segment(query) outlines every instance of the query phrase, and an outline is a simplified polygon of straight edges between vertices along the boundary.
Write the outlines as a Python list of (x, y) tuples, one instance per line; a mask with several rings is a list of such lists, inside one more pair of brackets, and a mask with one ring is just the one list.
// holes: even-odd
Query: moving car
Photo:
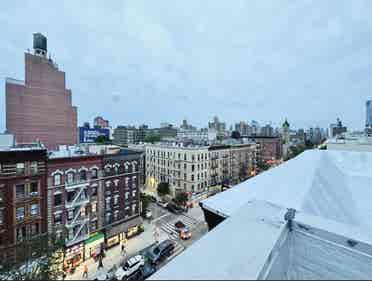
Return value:
[(155, 197), (151, 195), (149, 195), (149, 198), (151, 202), (156, 203), (157, 201), (156, 197)]
[(183, 213), (184, 210), (182, 208), (171, 202), (169, 203), (168, 204), (166, 208), (171, 212), (176, 214), (180, 214)]
[(186, 240), (191, 238), (191, 233), (187, 226), (181, 221), (177, 221), (175, 224), (175, 228), (179, 235), (182, 240)]
[(98, 269), (94, 277), (93, 278), (94, 281), (96, 281), (111, 280), (114, 276), (114, 271), (116, 268), (116, 266), (115, 265), (112, 271), (112, 269), (108, 271), (107, 270), (102, 268)]
[(115, 274), (116, 279), (119, 280), (124, 280), (128, 278), (132, 274), (136, 273), (143, 268), (145, 264), (145, 260), (143, 256), (141, 255), (137, 255), (135, 256), (130, 258), (120, 267), (118, 269)]
[(157, 245), (154, 246), (148, 251), (147, 256), (151, 264), (157, 265), (158, 263), (168, 257), (172, 254), (175, 247), (175, 246), (174, 242), (168, 239), (163, 241)]

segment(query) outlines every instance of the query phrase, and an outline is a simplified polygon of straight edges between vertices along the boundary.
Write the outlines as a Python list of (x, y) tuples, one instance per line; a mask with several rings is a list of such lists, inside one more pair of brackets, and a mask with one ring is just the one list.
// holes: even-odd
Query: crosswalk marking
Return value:
[(182, 217), (181, 221), (183, 221), (186, 225), (186, 221), (187, 222), (191, 224), (197, 224), (198, 222), (199, 221), (191, 217), (187, 216), (183, 214), (182, 213)]

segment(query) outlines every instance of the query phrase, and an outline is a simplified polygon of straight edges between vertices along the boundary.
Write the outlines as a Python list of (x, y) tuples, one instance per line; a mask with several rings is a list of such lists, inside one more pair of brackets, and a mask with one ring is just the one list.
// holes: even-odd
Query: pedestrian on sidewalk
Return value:
[(83, 274), (83, 278), (86, 277), (84, 278), (88, 279), (88, 269), (87, 264), (84, 264)]
[(103, 268), (102, 255), (102, 253), (99, 257), (99, 260), (98, 269)]

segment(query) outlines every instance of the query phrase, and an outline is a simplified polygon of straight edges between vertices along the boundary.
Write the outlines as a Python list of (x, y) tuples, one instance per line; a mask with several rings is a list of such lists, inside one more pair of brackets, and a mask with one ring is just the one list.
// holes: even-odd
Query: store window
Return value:
[(39, 213), (39, 205), (37, 204), (31, 204), (30, 209), (30, 215), (33, 216), (37, 216)]

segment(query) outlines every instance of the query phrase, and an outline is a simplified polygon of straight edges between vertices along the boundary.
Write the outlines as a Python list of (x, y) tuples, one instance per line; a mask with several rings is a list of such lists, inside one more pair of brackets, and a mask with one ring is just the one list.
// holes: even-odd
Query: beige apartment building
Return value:
[(234, 145), (223, 145), (203, 146), (159, 143), (161, 144), (154, 144), (146, 145), (146, 185), (149, 192), (156, 193), (156, 188), (160, 182), (169, 182), (172, 197), (179, 192), (198, 193), (207, 190), (210, 186), (229, 185), (234, 185), (250, 177), (255, 169), (258, 150), (258, 145), (254, 143)]

